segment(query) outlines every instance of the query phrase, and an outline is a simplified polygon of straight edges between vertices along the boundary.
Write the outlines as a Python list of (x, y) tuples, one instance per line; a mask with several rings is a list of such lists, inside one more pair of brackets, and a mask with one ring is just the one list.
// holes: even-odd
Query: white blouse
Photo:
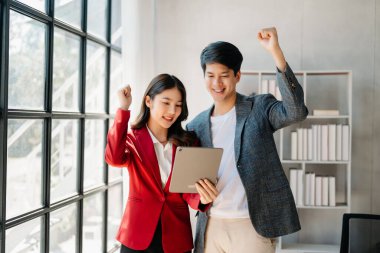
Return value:
[(168, 142), (167, 142), (165, 146), (160, 143), (147, 126), (148, 131), (152, 139), (154, 146), (155, 151), (159, 166), (161, 178), (162, 187), (164, 188), (166, 184), (171, 171), (172, 161), (173, 150), (172, 149), (172, 143)]

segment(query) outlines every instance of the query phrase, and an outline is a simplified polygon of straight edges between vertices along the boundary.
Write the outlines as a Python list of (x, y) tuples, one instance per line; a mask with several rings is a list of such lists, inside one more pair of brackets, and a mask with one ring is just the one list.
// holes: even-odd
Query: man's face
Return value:
[(218, 63), (212, 63), (210, 64), (206, 64), (205, 75), (205, 79), (206, 87), (209, 92), (213, 98), (214, 102), (220, 102), (222, 103), (230, 101), (230, 99), (234, 99), (236, 94), (236, 86), (240, 79), (241, 74), (239, 70), (235, 77), (234, 71), (226, 66), (222, 64)]

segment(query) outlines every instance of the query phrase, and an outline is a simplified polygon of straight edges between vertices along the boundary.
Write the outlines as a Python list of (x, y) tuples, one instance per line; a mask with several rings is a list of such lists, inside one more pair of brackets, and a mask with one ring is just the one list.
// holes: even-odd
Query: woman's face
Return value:
[(168, 89), (158, 94), (152, 99), (147, 95), (145, 99), (146, 106), (150, 108), (150, 117), (149, 121), (157, 126), (168, 129), (177, 119), (181, 113), (182, 109), (182, 97), (180, 92), (175, 86), (174, 88)]

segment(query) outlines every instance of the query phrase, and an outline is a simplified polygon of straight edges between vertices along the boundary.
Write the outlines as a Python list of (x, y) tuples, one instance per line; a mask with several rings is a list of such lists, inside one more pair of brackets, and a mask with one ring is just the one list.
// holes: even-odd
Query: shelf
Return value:
[(317, 244), (283, 244), (283, 248), (282, 246), (281, 252), (305, 252), (320, 253), (324, 252), (329, 253), (338, 253), (340, 250), (340, 245), (335, 245)]
[(281, 160), (281, 163), (286, 164), (348, 164), (351, 162), (349, 161), (321, 161), (297, 160)]
[(295, 206), (299, 209), (321, 209), (336, 210), (340, 209), (344, 210), (348, 208), (348, 207), (345, 203), (344, 205), (328, 206)]
[(348, 119), (351, 117), (347, 115), (329, 116), (318, 116), (310, 115), (306, 117), (308, 118), (306, 119)]
[[(296, 190), (297, 195), (302, 198), (295, 201), (299, 203), (297, 207), (303, 229), (291, 235), (279, 237), (276, 252), (297, 253), (338, 253), (340, 249), (340, 238), (341, 228), (338, 221), (344, 212), (349, 212), (351, 208), (351, 171), (352, 125), (352, 70), (345, 70), (334, 69), (330, 70), (305, 70), (293, 71), (304, 92), (304, 101), (309, 110), (310, 114), (305, 120), (287, 128), (281, 129), (274, 136), (277, 149), (286, 175), (290, 182), (290, 168), (297, 169), (297, 178), (295, 179), (300, 190)], [(313, 125), (348, 125), (348, 145), (345, 138), (345, 148), (349, 147), (345, 154), (346, 161), (338, 160), (289, 160), (298, 156), (291, 156), (292, 152), (291, 145), (292, 138), (291, 133), (300, 128), (305, 129), (313, 128)], [(312, 171), (317, 175), (326, 176), (335, 176), (335, 184), (336, 206), (308, 206), (302, 205), (306, 200), (306, 186), (307, 182), (306, 175)], [(241, 74), (249, 77), (248, 81), (256, 83), (252, 91), (258, 94), (269, 92), (276, 97), (277, 92), (270, 86), (269, 81), (276, 78), (276, 70), (242, 70)], [(321, 150), (321, 140), (322, 128), (317, 136), (312, 136), (312, 149), (317, 148)], [(339, 115), (313, 115), (313, 110), (337, 110)], [(322, 158), (321, 154), (316, 157), (314, 149), (312, 156), (300, 156), (304, 158)], [(310, 137), (306, 137), (306, 142), (303, 138), (301, 146), (308, 145)], [(253, 87), (249, 86), (249, 95)], [(304, 129), (301, 136), (305, 136)], [(318, 143), (316, 148), (314, 140)], [(340, 137), (342, 142), (343, 133)]]
[(305, 71), (307, 75), (321, 75), (325, 76), (326, 75), (347, 75), (352, 74), (352, 71), (350, 70), (331, 70), (321, 71), (317, 70), (319, 71)]
[[(352, 71), (350, 70), (335, 70), (315, 71), (311, 70), (297, 71), (293, 70), (293, 73), (296, 75), (311, 75), (309, 76), (316, 75), (324, 75), (322, 76), (329, 75), (348, 75), (352, 73)], [(275, 74), (277, 73), (273, 70), (265, 70), (261, 71), (253, 70), (241, 70), (241, 73), (245, 75), (249, 74), (254, 75), (260, 75), (258, 74), (266, 75), (270, 75)]]

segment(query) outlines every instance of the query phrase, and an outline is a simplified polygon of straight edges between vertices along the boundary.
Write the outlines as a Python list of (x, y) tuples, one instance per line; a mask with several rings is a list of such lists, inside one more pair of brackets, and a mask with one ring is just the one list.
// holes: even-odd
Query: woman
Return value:
[(195, 144), (196, 140), (193, 134), (184, 130), (180, 124), (188, 117), (185, 88), (180, 80), (171, 75), (161, 74), (154, 78), (148, 86), (143, 99), (140, 114), (128, 132), (128, 124), (130, 117), (129, 108), (132, 102), (131, 89), (129, 85), (118, 92), (120, 107), (116, 114), (113, 127), (109, 131), (105, 157), (109, 165), (128, 168), (130, 181), (129, 186), (129, 196), (117, 237), (122, 244), (121, 253), (132, 252), (155, 252), (175, 253), (190, 252), (193, 247), (192, 234), (188, 206), (189, 204), (194, 210), (205, 211), (218, 194), (214, 185), (209, 180), (200, 180), (195, 184), (199, 194), (182, 194), (169, 192), (172, 165), (176, 146), (187, 146)]

